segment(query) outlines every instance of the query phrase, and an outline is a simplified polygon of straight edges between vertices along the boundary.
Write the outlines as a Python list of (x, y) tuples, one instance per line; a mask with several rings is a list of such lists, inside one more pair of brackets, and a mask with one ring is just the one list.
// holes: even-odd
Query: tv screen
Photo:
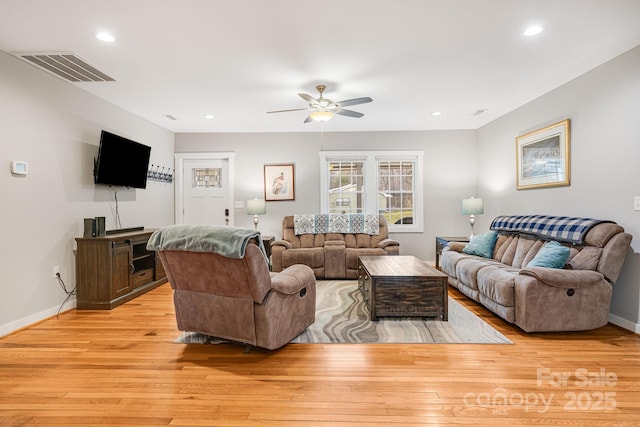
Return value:
[(137, 188), (146, 188), (148, 168), (151, 148), (150, 147), (103, 130), (101, 134), (99, 150), (98, 156), (95, 162), (94, 173), (94, 180), (96, 184)]

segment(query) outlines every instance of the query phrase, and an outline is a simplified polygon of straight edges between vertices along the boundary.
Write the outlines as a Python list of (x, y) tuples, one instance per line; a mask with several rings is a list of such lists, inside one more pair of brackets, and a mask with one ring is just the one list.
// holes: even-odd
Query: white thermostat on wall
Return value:
[(17, 175), (26, 176), (28, 172), (28, 162), (18, 161), (13, 160), (15, 161), (11, 161), (11, 172), (13, 175)]

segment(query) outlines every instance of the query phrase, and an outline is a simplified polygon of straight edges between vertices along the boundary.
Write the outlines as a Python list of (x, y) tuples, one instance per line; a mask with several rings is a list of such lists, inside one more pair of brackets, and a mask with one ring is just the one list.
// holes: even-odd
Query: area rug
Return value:
[[(458, 343), (499, 344), (512, 344), (506, 337), (453, 299), (448, 299), (448, 321), (443, 321), (409, 317), (393, 318), (381, 318), (377, 321), (370, 321), (368, 310), (355, 280), (323, 280), (317, 282), (316, 321), (303, 333), (290, 342), (295, 343), (438, 343), (447, 344)], [(204, 344), (215, 344), (227, 341), (192, 332), (184, 332), (173, 342), (185, 344), (195, 343)]]

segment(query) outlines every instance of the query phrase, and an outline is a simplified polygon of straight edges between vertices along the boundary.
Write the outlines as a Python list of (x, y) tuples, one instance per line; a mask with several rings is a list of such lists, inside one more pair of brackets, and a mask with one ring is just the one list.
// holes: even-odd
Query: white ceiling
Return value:
[[(73, 52), (117, 81), (96, 83), (70, 83), (174, 132), (269, 132), (314, 131), (360, 131), (455, 129), (475, 129), (640, 44), (640, 0), (326, 0), (318, 2), (306, 0), (0, 0), (0, 50), (8, 52)], [(306, 107), (298, 92), (316, 96), (315, 84), (327, 84), (326, 97), (338, 100), (370, 96), (374, 102), (349, 108), (366, 114), (360, 119), (338, 116), (324, 124), (304, 123), (305, 111), (271, 114), (265, 111)], [(526, 27), (534, 22), (544, 27), (543, 33), (529, 39), (521, 35)], [(93, 36), (106, 29), (118, 39), (113, 44), (102, 43)], [(431, 116), (432, 111), (443, 111), (440, 117)], [(216, 116), (211, 120), (203, 118), (208, 112)]]

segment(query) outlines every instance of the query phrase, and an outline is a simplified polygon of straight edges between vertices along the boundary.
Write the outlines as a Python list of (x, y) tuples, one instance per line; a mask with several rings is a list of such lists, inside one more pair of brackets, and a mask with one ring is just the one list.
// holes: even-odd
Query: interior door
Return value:
[(176, 223), (189, 224), (233, 225), (233, 157), (227, 153), (181, 153), (176, 155)]

